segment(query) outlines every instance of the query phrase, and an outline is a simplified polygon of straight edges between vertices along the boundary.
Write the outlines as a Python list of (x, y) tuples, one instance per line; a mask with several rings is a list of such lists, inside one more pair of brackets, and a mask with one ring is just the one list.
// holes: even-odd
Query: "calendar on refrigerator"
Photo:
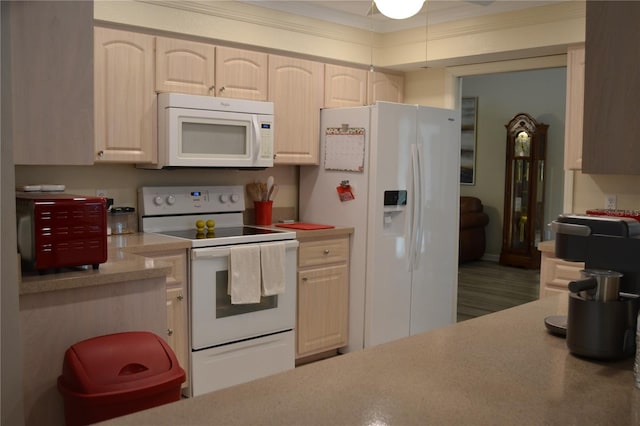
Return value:
[(325, 134), (325, 149), (324, 168), (327, 170), (335, 170), (363, 172), (365, 149), (365, 128), (350, 128), (345, 126), (340, 128), (327, 128)]

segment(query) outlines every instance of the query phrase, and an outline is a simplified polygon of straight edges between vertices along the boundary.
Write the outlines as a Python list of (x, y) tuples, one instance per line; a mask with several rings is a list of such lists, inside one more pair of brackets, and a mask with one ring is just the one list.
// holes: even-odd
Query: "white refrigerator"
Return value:
[[(460, 111), (385, 102), (379, 102), (370, 106), (321, 110), (321, 149), (319, 166), (302, 166), (300, 170), (299, 221), (352, 227), (349, 297), (349, 342), (347, 352), (377, 345), (455, 322), (456, 314), (458, 255), (460, 147)], [(347, 180), (354, 198), (350, 200), (342, 200), (336, 189)], [(345, 163), (339, 160), (341, 155), (350, 160)]]

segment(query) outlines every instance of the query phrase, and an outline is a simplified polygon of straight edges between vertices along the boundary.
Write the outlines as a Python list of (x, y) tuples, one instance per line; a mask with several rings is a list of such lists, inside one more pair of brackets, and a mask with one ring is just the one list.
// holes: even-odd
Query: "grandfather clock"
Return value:
[(546, 141), (548, 125), (538, 122), (527, 113), (519, 113), (506, 125), (507, 137), (503, 234), (502, 248), (499, 260), (500, 264), (535, 269), (540, 268), (540, 253), (537, 249), (537, 244), (543, 239), (544, 221), (544, 176)]

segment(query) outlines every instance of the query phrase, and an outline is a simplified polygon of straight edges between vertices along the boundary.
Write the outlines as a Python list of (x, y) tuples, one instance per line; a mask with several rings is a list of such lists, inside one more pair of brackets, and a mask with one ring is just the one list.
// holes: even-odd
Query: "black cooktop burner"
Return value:
[(202, 233), (194, 229), (190, 230), (167, 231), (161, 232), (162, 234), (177, 237), (193, 240), (194, 239), (206, 239), (219, 238), (234, 237), (258, 235), (264, 235), (280, 233), (280, 231), (244, 226), (237, 227), (217, 227), (213, 229), (213, 232), (209, 232), (205, 227)]

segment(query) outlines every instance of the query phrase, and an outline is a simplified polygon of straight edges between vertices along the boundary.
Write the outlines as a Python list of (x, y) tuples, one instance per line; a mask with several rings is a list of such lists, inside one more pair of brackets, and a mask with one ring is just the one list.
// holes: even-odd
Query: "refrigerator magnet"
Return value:
[(351, 186), (348, 183), (348, 181), (344, 181), (336, 188), (340, 201), (342, 202), (349, 201), (355, 199)]

